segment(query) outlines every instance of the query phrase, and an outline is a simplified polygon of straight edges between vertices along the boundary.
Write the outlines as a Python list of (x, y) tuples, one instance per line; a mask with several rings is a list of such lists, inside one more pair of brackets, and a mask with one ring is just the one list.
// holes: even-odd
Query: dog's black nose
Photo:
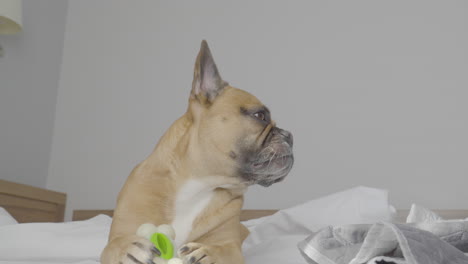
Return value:
[(283, 137), (286, 142), (292, 147), (293, 145), (293, 138), (292, 134), (288, 131), (275, 127), (272, 132), (274, 134), (272, 135), (278, 134)]

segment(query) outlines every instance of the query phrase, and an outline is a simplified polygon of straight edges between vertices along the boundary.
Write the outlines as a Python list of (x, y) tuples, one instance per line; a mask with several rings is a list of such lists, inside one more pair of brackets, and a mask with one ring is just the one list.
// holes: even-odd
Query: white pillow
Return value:
[(297, 248), (297, 244), (308, 236), (313, 232), (330, 225), (358, 224), (363, 223), (373, 223), (379, 221), (391, 221), (393, 209), (388, 202), (388, 191), (365, 187), (358, 187), (326, 196), (288, 209), (282, 210), (271, 216), (262, 219), (258, 222), (248, 222), (248, 227), (251, 232), (242, 245), (247, 264), (270, 263), (285, 263), (292, 264), (296, 263), (304, 264), (304, 259)]
[(110, 226), (112, 221), (110, 217), (104, 215), (100, 215), (88, 220), (62, 223), (30, 223), (4, 226), (0, 226), (0, 261), (45, 261), (52, 260), (55, 262), (73, 262), (85, 260), (94, 260), (98, 261), (101, 253), (107, 242)]
[(17, 224), (19, 223), (2, 207), (0, 207), (0, 226), (10, 225)]

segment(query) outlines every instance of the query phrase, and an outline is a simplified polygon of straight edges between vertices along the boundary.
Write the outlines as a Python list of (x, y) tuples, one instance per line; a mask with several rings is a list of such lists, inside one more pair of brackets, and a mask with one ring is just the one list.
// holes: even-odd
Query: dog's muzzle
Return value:
[(246, 164), (244, 177), (252, 184), (258, 183), (257, 184), (267, 187), (275, 183), (282, 181), (287, 175), (293, 166), (294, 160), (292, 148), (293, 144), (293, 137), (291, 133), (282, 129), (274, 127), (266, 138), (260, 150), (254, 155), (247, 160)]

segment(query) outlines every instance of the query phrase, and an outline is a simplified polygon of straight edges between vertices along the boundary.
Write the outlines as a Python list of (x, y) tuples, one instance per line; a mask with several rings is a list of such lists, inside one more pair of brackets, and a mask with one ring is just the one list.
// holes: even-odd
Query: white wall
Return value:
[(468, 3), (464, 1), (281, 1), (169, 1), (84, 0), (69, 2), (68, 19), (48, 187), (69, 193), (68, 215), (72, 209), (113, 208), (116, 196), (130, 170), (150, 153), (158, 139), (170, 124), (185, 111), (191, 83), (193, 63), (202, 38), (208, 40), (223, 77), (233, 85), (254, 93), (270, 107), (279, 126), (291, 130), (295, 137), (295, 166), (286, 182), (267, 188), (253, 187), (247, 195), (246, 208), (283, 208), (329, 193), (358, 185), (374, 186), (389, 189), (392, 203), (401, 208), (408, 207), (412, 201), (436, 208), (467, 208), (468, 158), (468, 89), (468, 34)]
[(13, 181), (40, 187), (46, 187), (52, 142), (52, 136), (59, 77), (68, 1), (58, 0), (23, 0), (23, 32), (15, 35), (0, 35), (0, 44), (4, 49), (5, 53), (4, 57), (0, 57), (0, 179)]

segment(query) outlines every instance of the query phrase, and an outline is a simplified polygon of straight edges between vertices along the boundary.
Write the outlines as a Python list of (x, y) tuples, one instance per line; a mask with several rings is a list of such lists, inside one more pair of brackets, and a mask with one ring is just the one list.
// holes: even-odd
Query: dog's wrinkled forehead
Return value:
[(240, 114), (245, 113), (248, 111), (252, 111), (256, 109), (266, 108), (260, 100), (253, 95), (243, 90), (234, 87), (228, 86), (224, 90), (212, 104), (214, 111), (219, 111), (224, 110), (235, 111), (235, 114)]

